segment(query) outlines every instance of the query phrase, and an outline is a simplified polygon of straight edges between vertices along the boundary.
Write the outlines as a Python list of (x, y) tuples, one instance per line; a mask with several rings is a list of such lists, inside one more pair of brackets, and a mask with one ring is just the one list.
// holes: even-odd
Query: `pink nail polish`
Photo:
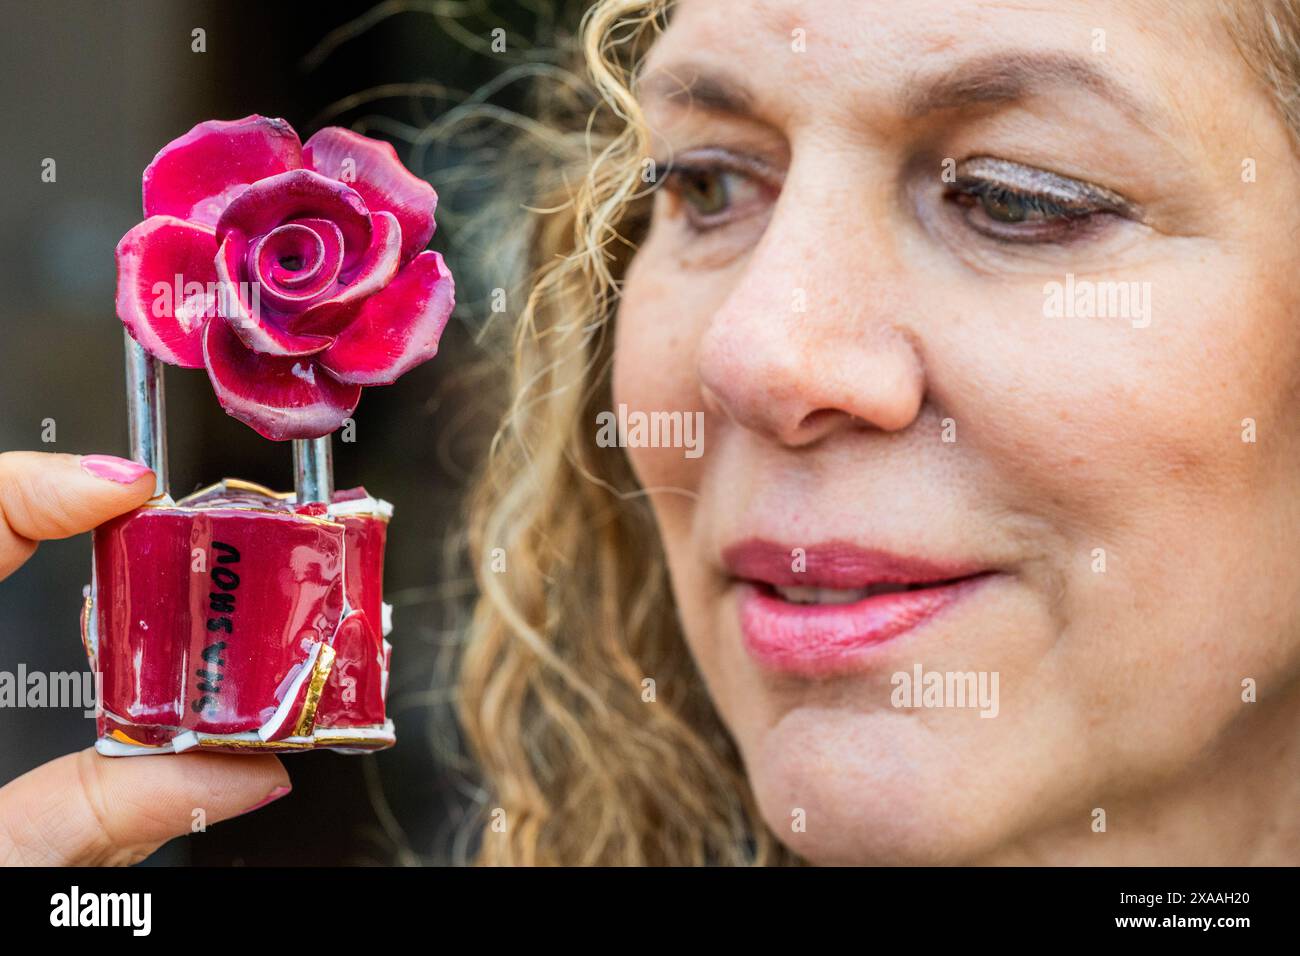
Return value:
[(285, 796), (291, 792), (291, 787), (285, 786), (277, 786), (271, 790), (269, 794), (257, 803), (243, 811), (238, 815), (243, 815), (262, 808), (275, 801)]
[(131, 484), (150, 472), (149, 468), (136, 462), (112, 456), (94, 454), (81, 457), (81, 467), (92, 476), (122, 484)]

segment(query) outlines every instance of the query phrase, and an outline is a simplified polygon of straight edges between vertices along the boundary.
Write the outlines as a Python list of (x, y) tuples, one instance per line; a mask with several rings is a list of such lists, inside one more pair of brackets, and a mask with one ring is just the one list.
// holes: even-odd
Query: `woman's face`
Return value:
[(1300, 638), (1300, 284), (1295, 273), (1300, 167), (1268, 93), (1236, 50), (1212, 3), (1083, 2), (684, 0), (650, 56), (641, 90), (660, 180), (652, 226), (630, 269), (618, 318), (613, 398), (627, 413), (704, 412), (703, 444), (626, 450), (657, 514), (683, 630), (719, 712), (738, 743), (765, 821), (788, 846), (816, 863), (1123, 859), (1188, 862), (1241, 842), (1241, 828), (1207, 826), (1215, 813), (1268, 816), (1284, 773), (1293, 817)]

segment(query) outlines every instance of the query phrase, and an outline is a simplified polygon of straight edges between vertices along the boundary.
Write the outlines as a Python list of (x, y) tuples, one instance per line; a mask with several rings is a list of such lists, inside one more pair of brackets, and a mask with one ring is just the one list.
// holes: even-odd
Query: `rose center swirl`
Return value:
[(247, 263), (249, 277), (259, 284), (262, 300), (277, 310), (294, 312), (301, 311), (314, 299), (331, 291), (338, 277), (343, 257), (343, 236), (338, 226), (328, 220), (318, 219), (300, 219), (280, 225), (257, 239), (249, 249)]

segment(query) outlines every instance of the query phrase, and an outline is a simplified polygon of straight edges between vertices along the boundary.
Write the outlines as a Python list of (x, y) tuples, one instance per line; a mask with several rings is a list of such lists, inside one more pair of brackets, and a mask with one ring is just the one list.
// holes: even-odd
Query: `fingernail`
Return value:
[(81, 467), (92, 476), (122, 484), (131, 484), (150, 472), (148, 467), (136, 462), (112, 456), (94, 454), (81, 457)]
[(269, 794), (257, 803), (243, 811), (238, 815), (243, 815), (262, 808), (275, 801), (285, 796), (291, 792), (291, 787), (287, 786), (277, 786), (271, 790)]

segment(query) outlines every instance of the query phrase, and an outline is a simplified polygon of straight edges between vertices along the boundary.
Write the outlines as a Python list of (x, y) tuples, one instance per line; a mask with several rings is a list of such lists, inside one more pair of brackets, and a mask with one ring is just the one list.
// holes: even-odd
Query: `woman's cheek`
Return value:
[(630, 427), (626, 452), (643, 487), (696, 488), (700, 467), (709, 452), (709, 436), (696, 373), (697, 344), (707, 320), (678, 273), (674, 282), (671, 270), (655, 269), (651, 249), (646, 247), (629, 268), (615, 324), (615, 345), (611, 389), (613, 414), (633, 427), (639, 417), (643, 423), (663, 413), (686, 426), (672, 437), (679, 440), (666, 447), (637, 446), (635, 429)]

